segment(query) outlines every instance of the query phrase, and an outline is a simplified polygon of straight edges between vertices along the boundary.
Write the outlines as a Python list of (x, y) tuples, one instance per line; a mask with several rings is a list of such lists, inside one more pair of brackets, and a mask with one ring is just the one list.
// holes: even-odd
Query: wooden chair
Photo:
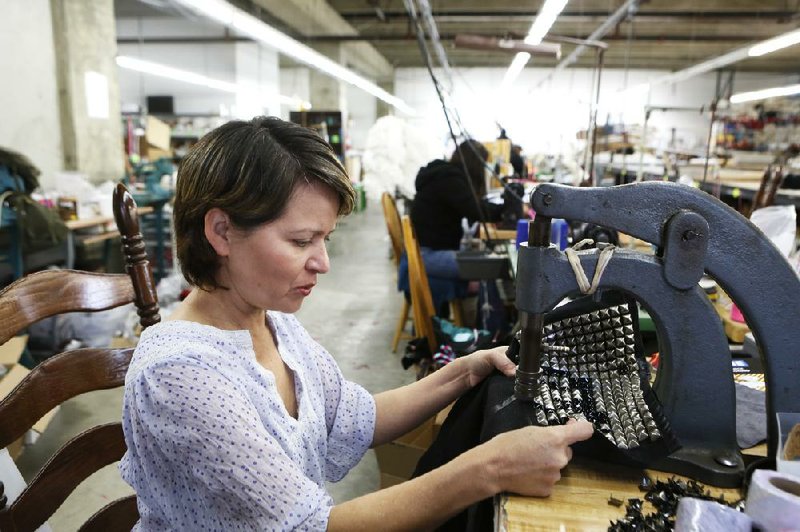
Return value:
[(438, 345), (434, 331), (432, 318), (435, 314), (434, 306), (427, 275), (412, 223), (408, 215), (403, 215), (402, 220), (402, 228), (408, 263), (409, 280), (416, 332), (417, 336), (424, 336), (427, 340), (431, 353), (436, 353)]
[[(394, 199), (388, 192), (384, 192), (381, 197), (381, 202), (386, 223), (391, 243), (394, 263), (396, 268), (398, 267), (404, 250), (403, 236), (400, 218)], [(404, 332), (410, 317), (410, 304), (404, 295), (401, 311), (396, 327), (392, 343), (392, 353), (396, 352), (399, 342), (403, 337), (410, 338), (409, 334)]]
[[(428, 279), (417, 239), (409, 216), (405, 215), (402, 218), (402, 230), (406, 253), (408, 257), (408, 266), (412, 305), (417, 335), (425, 336), (428, 340), (431, 353), (435, 353), (438, 347), (434, 331), (432, 318), (436, 315)], [(460, 301), (451, 301), (450, 306), (454, 325), (463, 326), (463, 320)]]
[[(113, 201), (116, 224), (121, 234), (127, 274), (104, 274), (68, 270), (36, 272), (20, 279), (0, 291), (0, 345), (28, 326), (44, 318), (65, 312), (105, 310), (134, 302), (143, 328), (160, 321), (156, 287), (139, 227), (135, 202), (124, 186), (119, 184), (114, 192)], [(0, 448), (4, 448), (25, 434), (29, 428), (45, 414), (66, 400), (85, 392), (122, 386), (134, 349), (77, 349), (53, 356), (33, 369), (0, 404)], [(91, 428), (69, 441), (55, 453), (13, 503), (8, 505), (0, 492), (0, 529), (4, 531), (34, 531), (49, 518), (80, 483), (95, 471), (120, 459), (126, 450), (121, 423), (117, 422)], [(81, 527), (81, 531), (130, 530), (139, 518), (135, 495), (112, 502), (97, 512)]]

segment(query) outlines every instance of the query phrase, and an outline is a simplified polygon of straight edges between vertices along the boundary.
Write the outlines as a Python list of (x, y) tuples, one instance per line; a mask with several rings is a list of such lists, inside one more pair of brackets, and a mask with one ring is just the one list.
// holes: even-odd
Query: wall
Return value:
[(346, 93), (348, 115), (347, 120), (347, 136), (349, 137), (350, 147), (354, 150), (363, 151), (366, 146), (367, 135), (369, 130), (374, 124), (377, 118), (377, 98), (367, 93), (362, 90), (348, 84), (345, 89)]
[[(589, 122), (589, 104), (592, 100), (592, 71), (587, 69), (566, 69), (539, 86), (551, 70), (530, 68), (523, 71), (507, 95), (502, 98), (497, 91), (506, 69), (486, 68), (459, 69), (454, 78), (453, 102), (466, 129), (476, 138), (485, 140), (497, 138), (499, 131), (497, 123), (501, 123), (514, 143), (521, 144), (527, 153), (572, 153), (580, 147), (575, 132), (587, 129)], [(443, 153), (452, 149), (442, 110), (426, 70), (419, 68), (400, 68), (395, 73), (395, 93), (420, 113), (408, 120), (414, 125), (432, 131), (442, 143)], [(598, 115), (598, 123), (643, 123), (644, 105), (648, 102), (648, 93), (618, 96), (623, 87), (633, 87), (666, 72), (660, 71), (639, 71), (606, 70), (602, 73), (601, 94), (601, 111)], [(648, 127), (654, 142), (665, 142), (673, 126), (687, 147), (705, 146), (709, 117), (698, 113), (652, 113)], [(698, 107), (709, 104), (714, 96), (717, 75), (709, 73), (675, 85), (656, 86), (649, 96), (651, 105)], [(734, 92), (796, 83), (796, 76), (753, 73), (737, 73), (734, 84)]]
[(113, 11), (113, 0), (97, 0), (90, 2), (79, 0), (57, 0), (52, 2), (55, 51), (59, 92), (62, 145), (65, 168), (83, 173), (94, 183), (119, 179), (123, 176), (124, 161), (121, 131), (120, 102), (115, 63), (116, 47), (116, 36)]
[[(293, 97), (298, 97), (305, 101), (310, 101), (311, 92), (310, 89), (310, 72), (309, 68), (303, 67), (292, 67), (288, 68), (281, 68), (279, 76), (279, 88), (281, 94)], [(286, 106), (282, 106), (280, 117), (288, 121), (290, 109)]]
[(0, 84), (0, 99), (3, 115), (0, 121), (0, 146), (20, 152), (28, 156), (41, 170), (40, 182), (44, 187), (53, 182), (56, 173), (62, 169), (62, 151), (56, 79), (56, 61), (54, 51), (50, 4), (49, 0), (30, 0), (25, 2), (0, 2), (0, 50), (5, 50), (0, 56), (0, 71), (4, 72), (4, 82)]
[(233, 112), (237, 117), (246, 119), (261, 115), (267, 115), (276, 116), (280, 115), (281, 103), (278, 98), (279, 92), (279, 67), (278, 54), (275, 50), (262, 47), (255, 43), (239, 42), (234, 45), (236, 61), (236, 83), (246, 87), (253, 87), (252, 91), (244, 92), (236, 95), (236, 107)]

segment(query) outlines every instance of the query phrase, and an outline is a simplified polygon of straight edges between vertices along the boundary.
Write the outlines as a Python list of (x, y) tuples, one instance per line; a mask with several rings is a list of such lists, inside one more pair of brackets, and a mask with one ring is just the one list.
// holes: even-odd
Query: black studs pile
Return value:
[[(681, 498), (688, 497), (716, 502), (733, 508), (741, 512), (744, 507), (744, 498), (731, 502), (725, 500), (724, 496), (714, 497), (702, 484), (692, 480), (686, 481), (678, 480), (673, 477), (665, 482), (659, 481), (652, 482), (649, 477), (645, 476), (639, 486), (640, 491), (645, 491), (644, 499), (653, 505), (656, 511), (643, 515), (643, 500), (636, 498), (628, 499), (625, 505), (626, 513), (624, 517), (611, 523), (608, 528), (608, 532), (653, 532), (670, 531), (674, 529), (678, 504)], [(612, 496), (608, 501), (609, 505), (620, 507), (625, 502)]]
[(533, 400), (537, 424), (543, 426), (563, 424), (571, 417), (582, 415), (594, 424), (595, 428), (620, 449), (634, 449), (646, 440), (655, 441), (661, 438), (661, 433), (643, 397), (635, 352), (633, 321), (627, 303), (553, 322), (545, 326), (543, 333), (543, 353), (538, 396)]

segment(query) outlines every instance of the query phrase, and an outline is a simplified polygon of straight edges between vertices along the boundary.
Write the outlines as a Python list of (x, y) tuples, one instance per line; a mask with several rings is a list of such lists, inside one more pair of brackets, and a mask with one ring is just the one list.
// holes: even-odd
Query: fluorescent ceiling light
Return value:
[(202, 86), (230, 93), (255, 95), (261, 100), (276, 98), (283, 104), (310, 109), (312, 104), (299, 98), (276, 94), (263, 94), (258, 88), (215, 79), (191, 72), (148, 61), (126, 56), (117, 56), (116, 62), (119, 67), (156, 76)]
[(537, 15), (525, 39), (525, 43), (533, 45), (540, 44), (545, 36), (549, 31), (557, 17), (564, 8), (568, 0), (547, 0)]
[[(524, 40), (525, 44), (536, 45), (541, 43), (543, 38), (549, 31), (556, 18), (564, 8), (568, 0), (546, 0), (536, 17), (529, 30), (528, 34)], [(506, 89), (510, 87), (531, 58), (531, 54), (526, 52), (519, 52), (515, 57), (505, 74), (502, 82), (501, 89)]]
[(749, 47), (743, 47), (676, 72), (657, 78), (649, 83), (653, 85), (667, 83), (676, 83), (707, 72), (724, 67), (730, 64), (752, 57), (763, 55), (796, 44), (800, 43), (800, 30), (796, 30), (765, 40)]
[(800, 43), (800, 29), (798, 29), (760, 43), (751, 47), (748, 52), (748, 56), (755, 57), (767, 54)]
[(800, 84), (797, 84), (789, 86), (770, 88), (756, 91), (746, 92), (735, 94), (731, 96), (730, 101), (732, 103), (739, 103), (760, 100), (774, 97), (787, 96), (800, 93)]
[(401, 99), (389, 93), (374, 83), (346, 68), (311, 48), (301, 43), (223, 0), (175, 0), (192, 11), (217, 21), (227, 27), (238, 31), (261, 43), (314, 68), (363, 90), (407, 114), (415, 114), (415, 110), (408, 105)]

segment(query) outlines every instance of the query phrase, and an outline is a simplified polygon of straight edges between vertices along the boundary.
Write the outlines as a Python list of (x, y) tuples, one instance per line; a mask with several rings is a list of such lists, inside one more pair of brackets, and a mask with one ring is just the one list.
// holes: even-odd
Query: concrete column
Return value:
[[(376, 117), (379, 118), (383, 116), (391, 115), (395, 114), (392, 106), (382, 100), (376, 98)], [(394, 94), (394, 80), (391, 81), (378, 83), (379, 87), (386, 91), (390, 94)]]
[(4, 103), (0, 122), (0, 146), (25, 154), (41, 170), (40, 183), (44, 188), (50, 188), (56, 172), (62, 170), (62, 151), (58, 104), (58, 90), (55, 78), (56, 63), (51, 22), (50, 0), (0, 1), (0, 61), (0, 71), (4, 72), (4, 82), (0, 83), (0, 102)]
[(116, 37), (113, 0), (51, 0), (51, 5), (56, 58), (56, 65), (64, 162), (64, 169), (85, 173), (93, 183), (119, 179), (123, 173), (123, 150), (116, 64)]
[[(279, 81), (280, 93), (288, 96), (300, 98), (305, 101), (311, 101), (310, 90), (310, 69), (306, 67), (291, 67), (289, 68), (281, 68)], [(289, 120), (289, 113), (296, 108), (282, 105), (280, 117), (285, 120)]]
[[(314, 110), (333, 111), (338, 110), (342, 112), (343, 118), (346, 122), (347, 108), (347, 101), (345, 83), (311, 68), (310, 73), (310, 100)], [(340, 64), (346, 64), (346, 55), (343, 46), (339, 44), (327, 44), (314, 47), (316, 50)]]
[(278, 51), (261, 46), (256, 43), (238, 42), (234, 44), (236, 65), (235, 74), (235, 82), (245, 88), (236, 95), (236, 116), (243, 119), (249, 119), (254, 116), (263, 115), (280, 116), (281, 106), (278, 96), (280, 88)]

